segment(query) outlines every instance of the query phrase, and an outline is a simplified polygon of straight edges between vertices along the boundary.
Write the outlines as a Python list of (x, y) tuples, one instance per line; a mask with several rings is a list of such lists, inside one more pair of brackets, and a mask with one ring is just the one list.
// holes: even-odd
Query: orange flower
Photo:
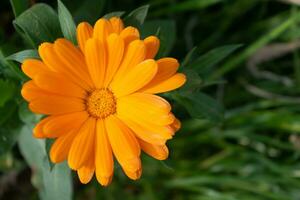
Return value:
[(94, 27), (85, 22), (79, 24), (77, 30), (78, 48), (66, 39), (58, 39), (53, 43), (44, 43), (40, 45), (38, 50), (42, 61), (34, 59), (27, 59), (22, 65), (22, 69), (26, 75), (32, 79), (24, 84), (22, 90), (22, 95), (29, 103), (29, 107), (33, 112), (43, 114), (48, 116), (39, 122), (34, 129), (34, 136), (38, 138), (52, 138), (56, 139), (50, 150), (50, 157), (53, 163), (58, 163), (67, 159), (70, 168), (77, 171), (81, 183), (88, 183), (95, 173), (100, 184), (106, 186), (112, 181), (114, 163), (113, 156), (115, 157), (128, 177), (135, 180), (141, 176), (142, 168), (140, 158), (141, 150), (160, 161), (168, 158), (168, 149), (165, 144), (180, 127), (180, 123), (171, 112), (171, 106), (167, 101), (155, 94), (173, 90), (183, 85), (186, 79), (184, 74), (176, 73), (179, 65), (175, 58), (163, 58), (156, 61), (153, 59), (159, 50), (159, 39), (153, 35), (141, 41), (138, 29), (130, 26), (125, 28), (120, 18), (114, 17), (108, 20), (99, 18)]

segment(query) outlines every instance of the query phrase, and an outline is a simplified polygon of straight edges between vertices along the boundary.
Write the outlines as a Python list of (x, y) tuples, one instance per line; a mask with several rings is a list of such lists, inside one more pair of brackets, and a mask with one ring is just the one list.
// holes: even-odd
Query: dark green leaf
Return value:
[(17, 31), (31, 43), (34, 48), (38, 48), (36, 47), (43, 42), (52, 42), (56, 39), (62, 36), (58, 19), (56, 12), (49, 6), (40, 2), (39, 4), (36, 4), (24, 12), (13, 21), (13, 23)]
[(8, 151), (12, 148), (16, 141), (20, 131), (20, 125), (19, 127), (20, 122), (17, 117), (16, 112), (17, 108), (17, 104), (12, 101), (10, 101), (5, 104), (5, 106), (0, 108), (0, 155), (7, 152)]
[(166, 7), (161, 9), (154, 13), (156, 15), (160, 15), (166, 13), (183, 12), (181, 11), (196, 10), (203, 9), (210, 6), (214, 5), (214, 4), (222, 2), (224, 0), (189, 0), (185, 1), (180, 1), (182, 2), (175, 3), (171, 6)]
[(243, 45), (237, 44), (239, 45), (228, 45), (216, 48), (201, 56), (190, 64), (187, 66), (194, 69), (198, 72), (200, 73), (205, 70), (209, 69), (213, 67), (219, 63), (231, 54), (236, 50), (242, 46)]
[(16, 86), (12, 82), (1, 79), (0, 80), (0, 92), (1, 96), (0, 101), (0, 107), (4, 106), (5, 103), (12, 98), (16, 90)]
[(22, 62), (26, 59), (34, 58), (35, 59), (40, 59), (39, 55), (37, 50), (33, 49), (27, 49), (29, 50), (24, 50), (11, 55), (5, 58), (8, 60), (13, 60), (18, 62), (20, 63), (24, 63)]
[(17, 17), (29, 7), (29, 1), (27, 0), (10, 0), (10, 3), (12, 7), (15, 17)]
[(197, 47), (195, 47), (191, 49), (185, 57), (181, 65), (183, 67), (188, 65), (191, 61), (194, 55), (195, 54), (196, 54)]
[(153, 21), (149, 21), (145, 22), (141, 29), (141, 34), (143, 38), (148, 36), (150, 35), (154, 35), (157, 33), (160, 40), (160, 48), (157, 57), (163, 57), (169, 54), (174, 44), (176, 36), (176, 29), (175, 22), (172, 20), (151, 20)]
[[(87, 21), (93, 24), (101, 15), (102, 12), (106, 4), (106, 0), (87, 0), (83, 1), (80, 1), (78, 9), (73, 13), (73, 16), (75, 20), (75, 22), (78, 22)], [(73, 3), (74, 3), (74, 1), (70, 1)]]
[(8, 77), (11, 77), (19, 79), (24, 81), (28, 79), (25, 74), (21, 71), (19, 66), (18, 66), (14, 63), (10, 62), (5, 59), (5, 55), (3, 53), (1, 49), (0, 50), (0, 67), (2, 68), (1, 70), (4, 75)]
[(113, 17), (119, 17), (123, 16), (125, 12), (123, 11), (115, 11), (117, 12), (112, 12), (107, 14), (102, 17), (108, 19), (109, 19)]
[(205, 118), (213, 122), (217, 123), (222, 121), (223, 120), (224, 110), (220, 103), (211, 97), (201, 92), (182, 92), (176, 94), (175, 98), (181, 105), (185, 107), (191, 116), (198, 119)]
[(191, 69), (183, 69), (183, 72), (186, 76), (186, 82), (182, 88), (180, 90), (184, 91), (195, 90), (193, 89), (198, 89), (202, 86), (203, 82), (202, 78), (199, 75), (195, 70)]
[(58, 16), (60, 24), (61, 29), (64, 36), (66, 38), (71, 41), (76, 45), (77, 44), (76, 33), (76, 26), (71, 14), (67, 8), (65, 6), (60, 0), (58, 0)]
[(0, 107), (0, 125), (2, 125), (6, 123), (13, 114), (16, 111), (17, 107), (16, 103), (12, 101), (8, 101), (3, 107)]
[(148, 12), (149, 6), (150, 5), (144, 5), (134, 10), (127, 15), (124, 20), (126, 25), (130, 25), (136, 27), (140, 27), (144, 22), (146, 18)]

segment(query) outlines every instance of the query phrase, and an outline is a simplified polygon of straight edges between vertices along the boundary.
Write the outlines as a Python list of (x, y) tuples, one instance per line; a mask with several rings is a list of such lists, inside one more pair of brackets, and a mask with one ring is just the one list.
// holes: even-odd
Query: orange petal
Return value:
[(104, 43), (106, 40), (106, 39), (112, 32), (113, 31), (111, 23), (106, 19), (102, 18), (95, 23), (93, 34), (93, 38), (97, 38), (98, 39), (102, 42)]
[(139, 40), (137, 40), (129, 44), (124, 53), (124, 57), (122, 62), (118, 70), (113, 79), (113, 81), (116, 81), (122, 78), (130, 69), (134, 67), (138, 64), (144, 60), (145, 56), (145, 46), (143, 42)]
[(148, 84), (156, 84), (168, 79), (174, 75), (177, 71), (179, 67), (179, 64), (177, 60), (173, 58), (165, 57), (167, 58), (164, 58), (157, 60), (158, 67), (158, 71), (156, 75), (152, 81)]
[(37, 123), (34, 129), (33, 130), (33, 136), (37, 138), (46, 138), (45, 134), (44, 133), (43, 128), (46, 122), (47, 123), (50, 119), (51, 118), (47, 117), (43, 119), (38, 123)]
[(169, 103), (162, 98), (158, 96), (149, 94), (141, 93), (136, 93), (122, 97), (117, 100), (117, 111), (118, 115), (126, 117), (130, 115), (133, 118), (140, 118), (151, 123), (159, 125), (167, 125), (172, 124), (175, 118), (174, 115), (170, 114), (171, 107)]
[(138, 29), (134, 27), (130, 26), (127, 27), (123, 30), (121, 31), (120, 35), (123, 39), (125, 43), (126, 46), (131, 43), (131, 42), (135, 40), (139, 40), (140, 39), (140, 35)]
[(134, 131), (134, 134), (139, 138), (154, 144), (161, 145), (165, 144), (166, 140), (171, 137), (165, 137), (161, 134), (152, 130), (148, 130), (150, 129), (144, 127), (132, 120), (127, 118), (122, 117), (124, 116), (119, 116), (126, 125), (133, 131)]
[(160, 93), (171, 91), (176, 89), (182, 86), (186, 81), (186, 77), (185, 75), (181, 73), (177, 73), (168, 79), (157, 84), (148, 84), (147, 87), (144, 88), (140, 90), (142, 92), (155, 94)]
[(132, 93), (138, 90), (151, 81), (152, 79), (155, 75), (157, 71), (157, 65), (155, 61), (151, 59), (148, 59), (133, 67), (125, 74), (124, 74), (122, 78), (118, 79), (114, 79), (110, 86), (116, 97), (119, 97), (127, 95)]
[(86, 184), (90, 182), (94, 174), (95, 170), (95, 161), (94, 154), (91, 154), (88, 159), (85, 164), (85, 165), (82, 166), (77, 172), (81, 183)]
[(103, 186), (107, 186), (111, 183), (113, 176), (109, 177), (97, 177), (98, 182)]
[(98, 181), (101, 185), (106, 186), (111, 182), (113, 174), (113, 169), (114, 165), (112, 151), (111, 146), (109, 142), (107, 132), (104, 123), (104, 121), (100, 119), (101, 120), (97, 120), (96, 129), (96, 160), (95, 158), (96, 164), (95, 162), (96, 168), (96, 176)]
[(72, 144), (68, 157), (68, 163), (70, 167), (70, 168), (75, 170), (80, 169), (89, 158), (94, 151), (95, 139), (95, 130), (96, 120), (93, 118), (89, 118), (82, 126), (79, 131)]
[(53, 163), (58, 163), (62, 162), (67, 159), (72, 143), (78, 132), (78, 129), (71, 130), (71, 131), (56, 139), (54, 143), (52, 145), (50, 151), (50, 158)]
[(93, 28), (90, 24), (86, 22), (84, 22), (80, 23), (77, 27), (77, 40), (80, 48), (82, 52), (84, 52), (85, 46), (86, 41), (90, 38), (92, 37), (93, 33)]
[(60, 57), (65, 57), (64, 56), (64, 53), (59, 57), (55, 50), (54, 49), (54, 45), (49, 43), (44, 43), (39, 46), (39, 54), (45, 64), (52, 70), (56, 72), (62, 73), (64, 76), (72, 81), (76, 84), (80, 84), (80, 86), (87, 90), (90, 90), (90, 86), (83, 81), (82, 80), (80, 73), (74, 66), (70, 66), (70, 64), (66, 65), (65, 62), (63, 62)]
[(157, 60), (158, 70), (154, 78), (143, 88), (140, 90), (142, 91), (148, 88), (158, 84), (168, 79), (174, 75), (178, 69), (179, 65), (178, 61), (176, 59), (166, 57), (168, 58), (164, 58)]
[(21, 90), (21, 94), (24, 99), (28, 101), (31, 101), (38, 98), (41, 94), (45, 94), (44, 95), (48, 94), (47, 92), (39, 88), (34, 82), (35, 81), (29, 80), (31, 81), (28, 81), (24, 84), (23, 85)]
[(64, 77), (56, 73), (50, 72), (46, 73), (41, 73), (37, 74), (34, 78), (36, 85), (42, 89), (43, 89), (52, 93), (58, 94), (60, 95), (73, 97), (84, 98), (86, 97), (86, 91), (79, 86), (70, 81), (65, 79)]
[(122, 21), (119, 17), (113, 17), (109, 19), (109, 21), (111, 25), (112, 29), (114, 33), (120, 34), (120, 32), (124, 29), (124, 25)]
[(62, 115), (58, 115), (50, 116), (48, 121), (44, 124), (43, 129), (44, 135), (49, 138), (61, 137), (63, 135), (69, 132), (73, 129), (77, 129), (82, 126), (82, 125), (86, 120), (89, 116), (87, 112), (83, 111), (84, 112), (78, 112)]
[(102, 88), (104, 81), (107, 59), (107, 54), (105, 45), (100, 40), (95, 38), (91, 38), (86, 42), (85, 51), (85, 56), (89, 72), (90, 75), (96, 88)]
[(158, 160), (164, 160), (168, 158), (169, 153), (168, 149), (166, 145), (154, 145), (150, 143), (146, 142), (142, 140), (139, 140), (140, 145), (143, 151), (152, 157)]
[(111, 116), (105, 119), (105, 125), (107, 129), (108, 133), (108, 137), (114, 154), (116, 158), (122, 167), (128, 171), (129, 171), (133, 172), (139, 169), (140, 169), (141, 165), (139, 155), (140, 157), (140, 149), (139, 144), (133, 133), (131, 131), (122, 121), (115, 116), (111, 115)]
[(63, 114), (82, 111), (85, 110), (85, 105), (83, 101), (77, 98), (68, 97), (64, 97), (56, 95), (50, 94), (45, 94), (41, 93), (43, 94), (39, 94), (37, 98), (30, 102), (29, 107), (31, 110), (33, 112), (41, 114), (50, 114), (48, 115), (55, 114)]
[(32, 80), (34, 76), (40, 73), (46, 73), (50, 71), (49, 69), (42, 61), (34, 59), (26, 59), (23, 63), (21, 67), (23, 72), (29, 77), (30, 77)]
[(145, 37), (144, 41), (146, 48), (146, 59), (153, 59), (156, 55), (159, 49), (160, 43), (159, 39), (155, 36), (150, 36), (146, 38)]
[(176, 132), (181, 128), (181, 123), (176, 117), (174, 121), (171, 125), (171, 129), (172, 127), (175, 133)]
[(93, 85), (89, 75), (88, 72), (83, 53), (69, 41), (65, 39), (57, 39), (54, 44), (54, 48), (56, 53), (58, 57), (62, 62), (64, 66), (64, 68), (68, 70), (68, 72), (73, 74), (77, 78), (79, 83), (85, 82), (84, 83), (86, 84), (83, 85), (88, 85), (90, 89)]
[(132, 172), (133, 171), (129, 171), (125, 169), (123, 169), (123, 170), (128, 177), (133, 180), (136, 180), (140, 178), (142, 173), (142, 168), (140, 168), (136, 170)]
[(119, 67), (121, 62), (123, 58), (124, 50), (124, 42), (122, 38), (116, 34), (112, 34), (108, 37), (107, 41), (108, 55), (108, 62), (107, 69), (105, 77), (104, 86), (107, 87), (111, 81)]

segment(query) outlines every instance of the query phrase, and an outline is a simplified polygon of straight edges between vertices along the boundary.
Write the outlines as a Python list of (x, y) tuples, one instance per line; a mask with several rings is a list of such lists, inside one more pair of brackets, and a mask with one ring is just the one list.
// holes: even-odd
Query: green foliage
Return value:
[(68, 10), (60, 0), (58, 0), (58, 16), (60, 24), (61, 29), (63, 34), (65, 38), (71, 41), (76, 45), (77, 44), (76, 33), (76, 26), (72, 17), (72, 16)]
[(123, 11), (115, 11), (117, 12), (112, 12), (104, 15), (103, 18), (109, 19), (113, 17), (121, 17), (126, 13)]
[(127, 15), (124, 19), (124, 21), (126, 25), (130, 25), (136, 27), (140, 27), (144, 22), (146, 18), (148, 12), (149, 6), (150, 5), (146, 5), (141, 7), (140, 7), (134, 10)]
[[(209, 69), (213, 67), (219, 63), (224, 59), (226, 58), (232, 53), (240, 47), (242, 46), (240, 45), (227, 45), (225, 46), (219, 47), (210, 51), (203, 55), (199, 57), (190, 63), (186, 63), (187, 67), (189, 67), (200, 73)], [(193, 54), (194, 51), (192, 49), (190, 53)]]
[(72, 200), (72, 187), (71, 174), (69, 169), (66, 163), (57, 164), (51, 171), (50, 164), (48, 159), (44, 140), (39, 140), (32, 137), (32, 128), (34, 127), (28, 124), (23, 127), (20, 133), (19, 140), (18, 144), (21, 152), (27, 162), (33, 170), (32, 184), (39, 190), (39, 195), (42, 200), (51, 200), (55, 199), (68, 200)]
[(172, 20), (153, 20), (151, 21), (146, 21), (141, 30), (142, 37), (146, 37), (150, 35), (157, 35), (158, 38), (159, 36), (160, 42), (161, 42), (159, 51), (157, 57), (163, 57), (167, 56), (170, 52), (174, 44), (176, 36), (176, 29), (175, 22)]
[(15, 16), (16, 17), (18, 16), (23, 12), (29, 7), (29, 2), (26, 0), (10, 0), (11, 5)]
[(27, 79), (26, 75), (22, 72), (21, 71), (19, 67), (13, 63), (6, 60), (5, 56), (0, 47), (0, 64), (1, 74), (5, 77), (9, 77), (13, 79), (25, 80)]
[(209, 96), (201, 92), (195, 92), (191, 93), (185, 92), (181, 92), (174, 97), (181, 105), (181, 106), (185, 107), (191, 116), (191, 117), (200, 119), (204, 117), (212, 121), (213, 122), (221, 122), (223, 119), (223, 109), (221, 105), (216, 100)]
[(186, 0), (188, 1), (184, 1), (174, 4), (173, 5), (164, 7), (164, 8), (157, 11), (156, 14), (162, 14), (165, 12), (170, 13), (187, 11), (192, 10), (196, 10), (203, 9), (205, 8), (221, 2), (225, 0)]
[(16, 89), (14, 84), (11, 82), (3, 80), (0, 79), (0, 86), (1, 96), (0, 103), (0, 107), (3, 107), (6, 102), (12, 98), (14, 94)]
[[(300, 72), (299, 45), (300, 29), (299, 10), (295, 5), (283, 4), (279, 1), (199, 0), (178, 1), (162, 0), (148, 1), (148, 5), (139, 7), (134, 0), (115, 0), (111, 2), (104, 0), (51, 0), (29, 6), (29, 0), (10, 0), (11, 8), (6, 8), (15, 19), (13, 23), (17, 33), (11, 34), (10, 26), (0, 26), (0, 173), (0, 198), (9, 199), (40, 199), (44, 200), (97, 199), (128, 199), (157, 200), (161, 199), (192, 200), (298, 200), (300, 195), (299, 189), (300, 149), (300, 97)], [(177, 57), (181, 64), (179, 71), (187, 75), (187, 82), (181, 89), (163, 95), (171, 102), (174, 114), (182, 121), (182, 128), (168, 144), (171, 154), (167, 161), (159, 162), (143, 154), (143, 174), (141, 179), (135, 182), (127, 180), (120, 167), (116, 165), (113, 183), (107, 188), (101, 188), (95, 179), (89, 185), (79, 185), (77, 177), (72, 179), (71, 172), (66, 163), (54, 164), (50, 162), (49, 152), (53, 139), (42, 140), (32, 138), (32, 128), (43, 116), (32, 114), (27, 104), (20, 96), (21, 85), (28, 79), (20, 70), (20, 63), (29, 58), (39, 58), (37, 47), (43, 42), (51, 42), (60, 37), (64, 37), (76, 44), (76, 23), (83, 21), (94, 22), (101, 16), (108, 18), (118, 16), (125, 20), (125, 24), (139, 27), (142, 39), (152, 34), (160, 38), (160, 49), (156, 59), (167, 56)], [(1, 182), (9, 177), (11, 172), (17, 174), (17, 188), (24, 188), (25, 197), (2, 196), (2, 191), (8, 190)], [(58, 5), (57, 12), (49, 5)], [(28, 177), (31, 174), (31, 184)], [(25, 182), (25, 187), (20, 183)]]
[(16, 61), (20, 63), (23, 63), (24, 60), (29, 59), (39, 59), (39, 56), (37, 50), (31, 49), (27, 49), (29, 50), (24, 50), (11, 55), (7, 57), (6, 56), (6, 60), (12, 60)]
[(107, 2), (107, 0), (89, 0), (79, 1), (69, 0), (69, 1), (71, 5), (76, 4), (77, 4), (77, 8), (73, 13), (74, 18), (77, 23), (84, 21), (89, 21), (87, 22), (94, 23), (101, 15), (102, 12), (103, 14), (103, 9), (104, 9)]
[(4, 155), (3, 154), (8, 152), (13, 146), (16, 143), (19, 131), (20, 131), (20, 123), (15, 114), (17, 109), (17, 105), (14, 102), (10, 101), (0, 108), (0, 113), (1, 117), (0, 122), (0, 156)]
[(32, 47), (37, 48), (37, 46), (43, 42), (52, 42), (57, 38), (61, 37), (61, 32), (58, 17), (55, 11), (49, 6), (40, 2), (39, 4), (36, 4), (24, 12), (19, 16), (15, 19), (13, 23), (18, 33), (28, 40), (32, 46)]

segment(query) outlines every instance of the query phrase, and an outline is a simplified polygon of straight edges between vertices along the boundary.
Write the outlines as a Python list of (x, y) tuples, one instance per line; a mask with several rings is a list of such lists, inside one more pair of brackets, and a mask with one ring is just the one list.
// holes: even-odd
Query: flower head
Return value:
[(78, 24), (77, 31), (78, 48), (66, 39), (58, 39), (53, 43), (42, 43), (38, 49), (41, 60), (33, 59), (27, 59), (22, 65), (22, 69), (26, 75), (32, 79), (24, 84), (22, 90), (22, 95), (29, 103), (29, 107), (33, 112), (46, 115), (34, 128), (34, 136), (38, 138), (56, 138), (50, 150), (50, 157), (53, 163), (57, 163), (67, 160), (70, 168), (77, 171), (81, 183), (88, 183), (95, 173), (97, 179), (101, 185), (107, 185), (113, 180), (114, 156), (128, 177), (135, 180), (141, 176), (142, 168), (140, 158), (141, 150), (160, 161), (168, 157), (168, 150), (166, 143), (180, 127), (180, 123), (171, 112), (171, 107), (168, 102), (155, 94), (173, 90), (183, 85), (185, 81), (185, 75), (176, 72), (179, 65), (175, 58), (165, 58), (154, 60), (159, 48), (159, 39), (153, 35), (141, 41), (138, 29), (130, 26), (125, 28), (121, 19), (114, 17), (108, 20), (99, 18), (94, 27), (85, 22)]

